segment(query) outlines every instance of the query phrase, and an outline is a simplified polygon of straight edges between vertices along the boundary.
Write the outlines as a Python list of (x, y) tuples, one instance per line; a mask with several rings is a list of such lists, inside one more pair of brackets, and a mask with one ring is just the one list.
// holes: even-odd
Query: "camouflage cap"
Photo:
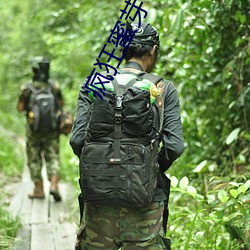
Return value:
[(136, 31), (136, 32), (131, 43), (132, 44), (139, 44), (152, 45), (150, 46), (156, 45), (160, 45), (158, 30), (149, 23), (143, 23), (142, 21), (140, 28), (139, 25), (137, 22), (133, 22), (131, 23), (127, 23), (127, 28), (129, 28), (131, 30)]

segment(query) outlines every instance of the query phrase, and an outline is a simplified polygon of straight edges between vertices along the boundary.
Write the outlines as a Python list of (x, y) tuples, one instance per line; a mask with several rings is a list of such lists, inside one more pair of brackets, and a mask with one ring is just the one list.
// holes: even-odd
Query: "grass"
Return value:
[[(24, 155), (23, 150), (21, 146), (18, 142), (18, 138), (14, 136), (11, 135), (7, 137), (7, 136), (0, 135), (0, 142), (1, 140), (0, 149), (0, 172), (1, 172), (5, 175), (11, 177), (20, 175), (22, 172), (24, 161)], [(4, 134), (6, 135), (6, 131)]]
[(21, 224), (20, 225), (20, 220), (17, 218), (13, 218), (6, 210), (1, 207), (0, 208), (0, 249), (10, 249), (11, 246), (13, 242), (17, 232)]
[(79, 168), (78, 163), (78, 159), (74, 154), (69, 144), (69, 136), (60, 135), (60, 150), (61, 168), (61, 172), (62, 178), (64, 181), (71, 182), (74, 186), (77, 190), (78, 188)]
[(0, 188), (1, 192), (0, 197), (0, 249), (10, 249), (10, 247), (13, 242), (16, 235), (17, 231), (20, 226), (20, 222), (19, 218), (13, 218), (7, 210), (8, 202), (6, 202), (6, 195), (4, 187), (9, 183), (21, 176), (23, 164), (24, 159), (22, 149), (19, 143), (17, 143), (17, 137), (7, 136), (6, 137), (7, 133), (1, 133), (0, 140), (1, 141), (0, 148), (0, 177), (1, 175), (0, 184)]

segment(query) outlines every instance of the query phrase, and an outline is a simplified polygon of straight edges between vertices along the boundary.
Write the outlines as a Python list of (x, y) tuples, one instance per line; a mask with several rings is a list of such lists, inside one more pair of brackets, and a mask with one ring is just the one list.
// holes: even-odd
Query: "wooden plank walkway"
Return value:
[(9, 208), (13, 216), (17, 216), (21, 219), (22, 227), (19, 231), (15, 241), (15, 243), (11, 250), (73, 250), (76, 236), (78, 219), (78, 207), (76, 193), (72, 184), (60, 182), (59, 187), (62, 198), (62, 202), (55, 202), (52, 196), (49, 195), (49, 186), (50, 184), (46, 177), (46, 171), (44, 167), (43, 171), (44, 187), (46, 198), (41, 200), (37, 199), (32, 200), (28, 198), (28, 193), (32, 192), (34, 187), (32, 182), (31, 182), (28, 169), (25, 167), (22, 178), (22, 183), (14, 184), (10, 187), (12, 193), (15, 193), (10, 202)]

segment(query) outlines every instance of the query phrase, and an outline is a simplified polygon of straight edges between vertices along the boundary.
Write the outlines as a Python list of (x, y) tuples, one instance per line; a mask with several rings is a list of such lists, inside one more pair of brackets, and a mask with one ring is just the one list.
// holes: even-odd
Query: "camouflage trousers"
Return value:
[(42, 169), (44, 162), (46, 166), (48, 180), (53, 175), (60, 175), (60, 169), (59, 146), (59, 136), (57, 132), (53, 132), (48, 134), (38, 135), (34, 135), (28, 132), (27, 135), (26, 149), (27, 155), (28, 166), (30, 171), (31, 178), (33, 181), (38, 180), (42, 180)]
[(167, 239), (165, 238), (162, 225), (163, 202), (153, 202), (149, 208), (137, 210), (124, 208), (117, 208), (85, 204), (84, 209), (84, 214), (80, 228), (77, 237), (75, 250), (96, 250), (100, 249), (111, 250), (139, 250), (143, 249), (150, 250), (162, 250), (171, 249), (166, 245), (170, 245)]

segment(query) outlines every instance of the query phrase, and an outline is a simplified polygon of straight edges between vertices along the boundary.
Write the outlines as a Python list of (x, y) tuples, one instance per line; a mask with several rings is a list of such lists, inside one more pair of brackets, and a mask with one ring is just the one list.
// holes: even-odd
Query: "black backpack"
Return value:
[(29, 104), (29, 109), (27, 114), (28, 122), (29, 125), (31, 129), (34, 133), (44, 133), (52, 131), (57, 129), (58, 127), (58, 113), (59, 107), (57, 99), (53, 91), (52, 87), (50, 83), (48, 83), (48, 87), (45, 89), (36, 88), (31, 84), (26, 85), (31, 92), (31, 96)]
[[(83, 200), (92, 204), (134, 208), (144, 208), (150, 205), (155, 194), (159, 170), (157, 161), (160, 138), (161, 123), (160, 119), (161, 113), (156, 103), (150, 101), (150, 91), (136, 87), (140, 82), (149, 81), (155, 86), (162, 78), (143, 72), (139, 74), (132, 74), (132, 79), (128, 81), (126, 85), (120, 85), (116, 77), (112, 82), (113, 90), (106, 90), (103, 100), (98, 97), (94, 98), (92, 104), (88, 113), (87, 124), (85, 132), (85, 145), (82, 150), (80, 158), (80, 184)], [(120, 74), (126, 79), (126, 74), (131, 76), (131, 73), (124, 72)]]

